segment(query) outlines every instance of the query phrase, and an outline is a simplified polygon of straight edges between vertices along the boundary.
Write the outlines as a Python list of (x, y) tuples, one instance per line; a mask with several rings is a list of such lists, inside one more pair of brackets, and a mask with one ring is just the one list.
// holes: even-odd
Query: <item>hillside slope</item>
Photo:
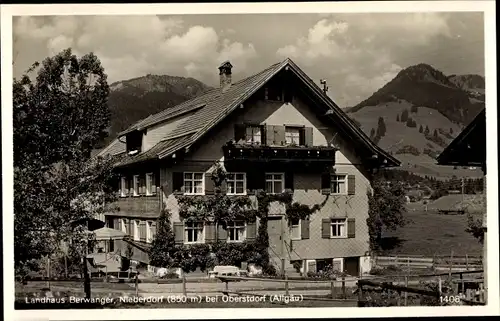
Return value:
[(150, 115), (176, 105), (201, 94), (212, 88), (195, 79), (163, 75), (147, 75), (142, 77), (116, 82), (110, 85), (110, 93), (108, 102), (111, 114), (110, 135), (107, 141), (109, 141), (133, 123)]
[(464, 175), (469, 176), (480, 176), (479, 171), (466, 171), (458, 172), (451, 167), (437, 166), (435, 158), (484, 107), (484, 78), (477, 75), (456, 75), (448, 76), (426, 64), (420, 64), (403, 69), (398, 75), (367, 99), (357, 105), (346, 110), (350, 116), (360, 124), (363, 131), (368, 135), (377, 131), (379, 118), (383, 118), (386, 129), (385, 134), (379, 139), (378, 144), (402, 161), (402, 167), (418, 174), (438, 176)]

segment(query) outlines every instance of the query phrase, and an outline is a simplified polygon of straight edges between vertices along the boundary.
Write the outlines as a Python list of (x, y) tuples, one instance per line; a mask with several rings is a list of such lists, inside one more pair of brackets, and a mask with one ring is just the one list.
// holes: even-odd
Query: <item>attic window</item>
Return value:
[(277, 88), (270, 86), (272, 87), (265, 87), (264, 90), (264, 99), (270, 101), (283, 101), (283, 90), (279, 88)]
[(142, 133), (137, 131), (135, 132), (129, 133), (126, 137), (127, 149), (127, 153), (131, 155), (132, 155), (136, 154), (140, 152), (142, 147)]

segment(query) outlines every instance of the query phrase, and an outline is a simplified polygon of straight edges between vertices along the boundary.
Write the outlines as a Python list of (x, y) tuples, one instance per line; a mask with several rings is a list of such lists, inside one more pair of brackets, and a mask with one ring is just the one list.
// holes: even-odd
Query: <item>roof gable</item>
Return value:
[[(439, 165), (461, 165), (469, 166), (484, 165), (486, 160), (486, 126), (485, 109), (483, 109), (474, 119), (443, 151), (438, 157), (437, 160)], [(474, 147), (474, 152), (470, 149)]]
[[(155, 146), (150, 150), (132, 157), (128, 162), (133, 162), (146, 160), (141, 155), (148, 154), (148, 158), (164, 158), (183, 148), (188, 148), (206, 134), (216, 125), (222, 121), (244, 102), (260, 89), (281, 70), (285, 69), (293, 72), (299, 79), (322, 104), (327, 107), (326, 117), (340, 125), (349, 138), (357, 140), (362, 148), (371, 153), (370, 155), (380, 159), (380, 166), (390, 167), (399, 166), (400, 162), (373, 143), (355, 123), (326, 95), (322, 91), (293, 61), (287, 58), (283, 61), (273, 65), (254, 75), (232, 84), (228, 90), (223, 92), (218, 88), (209, 91), (197, 97), (149, 117), (133, 125), (122, 134), (157, 124), (188, 111), (197, 111), (169, 133)], [(167, 145), (170, 148), (160, 148)], [(157, 155), (151, 155), (152, 150)]]

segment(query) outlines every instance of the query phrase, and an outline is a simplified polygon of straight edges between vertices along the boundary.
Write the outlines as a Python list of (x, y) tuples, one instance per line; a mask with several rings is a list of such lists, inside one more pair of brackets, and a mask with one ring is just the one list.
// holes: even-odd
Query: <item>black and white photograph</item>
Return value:
[(2, 153), (5, 319), (78, 319), (205, 318), (210, 315), (227, 318), (229, 308), (234, 317), (364, 316), (499, 315), (498, 191), (495, 14), (495, 1), (383, 1), (371, 2), (250, 3), (71, 5), (2, 5)]

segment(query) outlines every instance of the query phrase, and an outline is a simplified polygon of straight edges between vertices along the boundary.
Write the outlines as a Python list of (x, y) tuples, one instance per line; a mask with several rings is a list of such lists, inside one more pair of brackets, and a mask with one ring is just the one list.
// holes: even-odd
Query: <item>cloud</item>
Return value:
[[(328, 78), (330, 94), (340, 106), (348, 106), (356, 104), (370, 95), (394, 77), (402, 68), (398, 58), (398, 51), (411, 52), (428, 46), (439, 37), (452, 37), (448, 22), (447, 15), (436, 13), (409, 13), (387, 14), (356, 14), (342, 15), (338, 14), (324, 15), (301, 37), (294, 43), (283, 46), (277, 50), (276, 55), (280, 58), (290, 57), (299, 64), (309, 69), (305, 71), (312, 74), (313, 79)], [(321, 68), (315, 67), (321, 64)]]
[(218, 78), (217, 67), (225, 59), (231, 60), (235, 66), (235, 73), (244, 73), (249, 61), (256, 57), (257, 53), (252, 43), (233, 42), (218, 35), (214, 28), (200, 25), (185, 27), (182, 20), (178, 18), (161, 18), (157, 16), (57, 16), (48, 18), (28, 17), (21, 17), (14, 20), (14, 36), (21, 42), (38, 42), (49, 56), (69, 47), (79, 54), (93, 52), (99, 57), (108, 75), (110, 82), (144, 75), (149, 73), (196, 77), (204, 82), (213, 83)]

